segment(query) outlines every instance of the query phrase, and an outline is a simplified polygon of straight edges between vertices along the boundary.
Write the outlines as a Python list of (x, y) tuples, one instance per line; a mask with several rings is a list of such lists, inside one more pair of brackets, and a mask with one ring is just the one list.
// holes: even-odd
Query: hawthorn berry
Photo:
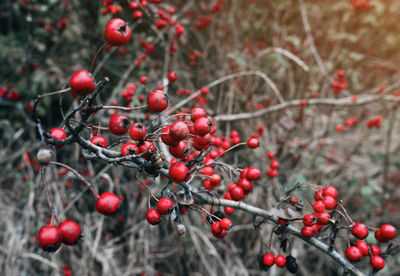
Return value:
[(132, 142), (127, 142), (129, 143), (125, 143), (121, 148), (121, 152), (122, 156), (130, 155), (135, 154), (135, 155), (138, 154), (139, 150), (139, 149), (136, 144)]
[(318, 200), (320, 201), (316, 201), (313, 205), (313, 208), (315, 212), (323, 212), (325, 209), (325, 205), (322, 200)]
[(77, 243), (81, 235), (82, 230), (80, 226), (75, 221), (69, 220), (65, 220), (60, 224), (58, 228), (62, 233), (62, 242), (67, 245), (73, 245)]
[(144, 85), (148, 83), (148, 77), (146, 76), (142, 76), (142, 78), (141, 76), (139, 80), (140, 82), (140, 83)]
[(375, 245), (370, 245), (370, 251), (372, 256), (380, 255), (381, 254), (381, 250), (379, 246)]
[(332, 198), (336, 198), (336, 197), (338, 193), (336, 189), (332, 186), (326, 186), (322, 191), (322, 195), (325, 196), (331, 196)]
[(385, 264), (385, 260), (380, 256), (374, 256), (370, 259), (370, 263), (374, 270), (380, 270), (384, 268)]
[(252, 149), (257, 148), (259, 146), (259, 142), (258, 139), (254, 138), (249, 138), (247, 141), (247, 146)]
[(230, 193), (232, 200), (238, 201), (244, 198), (244, 192), (242, 188), (243, 187), (241, 187), (237, 185), (235, 186), (231, 189), (229, 193)]
[(355, 237), (361, 240), (366, 238), (368, 235), (368, 229), (364, 224), (358, 223), (354, 223), (356, 224), (352, 227), (351, 232)]
[(329, 223), (330, 218), (330, 214), (326, 212), (320, 212), (315, 214), (317, 218), (317, 224), (320, 225), (325, 225)]
[(54, 252), (60, 247), (63, 240), (62, 232), (61, 232), (59, 228), (53, 225), (49, 225), (42, 227), (38, 232), (37, 237), (39, 244), (43, 250), (50, 252)]
[(199, 107), (194, 107), (191, 112), (191, 121), (194, 122), (199, 118), (203, 117), (207, 117), (206, 116), (204, 109)]
[(116, 213), (121, 204), (120, 199), (118, 196), (113, 193), (109, 192), (105, 192), (97, 199), (96, 204), (96, 210), (100, 213), (106, 216), (110, 216)]
[(154, 145), (149, 141), (145, 140), (147, 141), (142, 141), (140, 142), (138, 148), (139, 146), (139, 153), (147, 153), (142, 156), (145, 158), (146, 158), (150, 155), (148, 154), (151, 153), (155, 151), (156, 150)]
[(274, 178), (274, 177), (278, 176), (279, 173), (278, 170), (274, 169), (268, 169), (266, 172), (266, 173), (270, 178)]
[(107, 143), (106, 139), (102, 136), (93, 136), (90, 140), (92, 143), (98, 146), (103, 148), (107, 148)]
[(146, 213), (146, 219), (150, 225), (156, 225), (160, 223), (161, 221), (161, 216), (157, 209), (151, 208), (153, 209), (149, 209)]
[(259, 179), (260, 174), (260, 170), (257, 168), (253, 167), (249, 167), (247, 170), (246, 174), (246, 178), (250, 180), (253, 180), (254, 181)]
[(163, 215), (167, 215), (170, 211), (173, 206), (173, 201), (171, 199), (164, 197), (160, 199), (159, 200), (157, 203), (157, 209), (159, 213)]
[(286, 257), (280, 254), (276, 256), (275, 259), (275, 263), (278, 267), (282, 267), (285, 266), (286, 262)]
[(146, 128), (143, 124), (139, 123), (135, 123), (130, 127), (129, 132), (130, 138), (136, 141), (140, 141), (144, 140), (144, 139), (146, 135)]
[(74, 73), (71, 77), (69, 81), (69, 87), (70, 85), (72, 91), (77, 94), (81, 96), (85, 96), (91, 93), (95, 90), (97, 86), (93, 77), (87, 70), (79, 70)]
[(251, 181), (246, 178), (242, 178), (238, 181), (237, 185), (241, 187), (243, 189), (244, 193), (247, 193), (251, 191), (253, 186)]
[(380, 227), (381, 235), (381, 237), (386, 240), (391, 240), (395, 238), (396, 234), (396, 229), (393, 225), (387, 224), (385, 224)]
[(336, 205), (336, 201), (333, 197), (329, 196), (324, 196), (323, 200), (322, 200), (324, 204), (326, 209), (328, 210), (332, 210), (334, 209)]
[(177, 71), (172, 71), (168, 73), (167, 77), (170, 83), (171, 82), (176, 82), (178, 80), (178, 76), (176, 72)]
[(160, 136), (163, 143), (167, 145), (176, 145), (177, 143), (177, 141), (172, 138), (170, 134), (170, 127), (171, 127), (170, 125), (163, 128), (163, 129)]
[(178, 141), (184, 140), (189, 134), (189, 130), (187, 125), (185, 122), (181, 121), (174, 122), (171, 126), (169, 131), (172, 138)]
[(50, 134), (54, 139), (61, 140), (65, 139), (67, 136), (67, 135), (63, 129), (59, 128), (54, 128), (50, 130)]
[(172, 165), (171, 166), (169, 170), (169, 175), (171, 179), (177, 182), (183, 182), (185, 179), (187, 175), (188, 171), (188, 169), (185, 164), (180, 162), (177, 162)]
[(226, 230), (230, 229), (230, 228), (232, 225), (232, 223), (230, 219), (228, 218), (222, 218), (220, 221), (220, 228), (224, 230)]
[(105, 34), (104, 32), (105, 39), (109, 45), (114, 46), (121, 46), (129, 42), (131, 35), (131, 30), (127, 23), (123, 20), (119, 18), (115, 18), (110, 20), (107, 24), (105, 28)]
[(368, 245), (365, 241), (359, 240), (358, 240), (355, 242), (355, 246), (359, 249), (360, 249), (361, 252), (363, 256), (368, 256), (369, 254), (369, 249)]
[(272, 168), (273, 169), (277, 169), (279, 166), (279, 162), (276, 160), (272, 160), (269, 165), (271, 169)]
[(359, 261), (362, 257), (363, 256), (361, 251), (358, 247), (354, 246), (351, 246), (346, 249), (345, 254), (346, 258), (351, 262), (355, 262)]
[(275, 153), (271, 151), (267, 153), (267, 157), (270, 159), (273, 159), (275, 157)]
[(301, 229), (301, 232), (302, 236), (306, 238), (310, 238), (313, 237), (313, 236), (315, 232), (314, 233), (314, 229), (313, 227), (305, 226)]
[(211, 121), (206, 117), (201, 117), (197, 119), (196, 120), (194, 123), (194, 130), (196, 134), (203, 136), (209, 133), (211, 129)]
[(168, 100), (166, 96), (163, 91), (159, 90), (155, 90), (148, 95), (147, 99), (147, 103), (148, 107), (152, 112), (159, 113), (165, 110), (168, 106)]
[(311, 226), (315, 224), (316, 220), (315, 216), (311, 214), (306, 214), (303, 218), (303, 224), (306, 226)]
[(214, 187), (219, 185), (221, 181), (221, 176), (218, 174), (213, 174), (212, 176), (211, 174), (210, 181), (210, 182)]
[(381, 229), (377, 229), (379, 230), (375, 231), (374, 235), (376, 239), (377, 240), (379, 240), (377, 241), (384, 243), (389, 241), (383, 237), (381, 233)]
[(111, 132), (112, 133), (116, 135), (123, 135), (127, 133), (130, 125), (130, 122), (127, 116), (123, 115), (115, 115), (111, 117), (109, 123), (109, 129)]
[(274, 255), (270, 253), (266, 253), (266, 255), (265, 253), (262, 260), (264, 265), (268, 267), (271, 267), (275, 262), (275, 257)]
[(235, 209), (231, 207), (224, 207), (224, 212), (226, 215), (230, 215), (234, 213)]

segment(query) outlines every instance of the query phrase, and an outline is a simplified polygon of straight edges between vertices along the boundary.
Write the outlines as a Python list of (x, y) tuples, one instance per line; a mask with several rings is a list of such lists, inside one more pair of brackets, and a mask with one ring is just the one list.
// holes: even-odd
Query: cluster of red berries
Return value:
[(12, 88), (8, 90), (7, 87), (1, 87), (0, 90), (0, 97), (7, 99), (5, 100), (14, 101), (18, 101), (20, 97), (18, 91), (16, 89)]
[(62, 268), (64, 272), (64, 276), (71, 276), (72, 274), (72, 272), (69, 268), (67, 264), (63, 264), (62, 267)]
[[(269, 178), (273, 178), (277, 177), (279, 173), (278, 168), (280, 164), (279, 163), (277, 160), (271, 160), (269, 164), (270, 168), (268, 169), (267, 169), (266, 173)], [(267, 156), (269, 159), (274, 159), (275, 155), (274, 152), (269, 152), (268, 151)]]
[(343, 90), (347, 88), (345, 77), (345, 71), (341, 70), (339, 70), (337, 74), (339, 80), (337, 81), (333, 81), (331, 82), (331, 86), (334, 90), (334, 93), (337, 94), (341, 92)]
[(163, 197), (158, 200), (156, 208), (152, 208), (147, 211), (146, 215), (146, 219), (150, 225), (156, 225), (160, 223), (161, 221), (161, 215), (169, 215), (173, 207), (174, 203), (172, 200), (166, 197)]
[[(374, 270), (378, 270), (382, 269), (385, 265), (385, 261), (381, 254), (381, 248), (377, 245), (368, 245), (364, 240), (368, 235), (368, 228), (364, 225), (360, 223), (355, 223), (351, 230), (353, 236), (359, 239), (354, 244), (354, 246), (350, 246), (345, 250), (345, 255), (348, 260), (352, 262), (357, 262), (362, 259), (362, 257), (370, 255), (370, 263)], [(375, 237), (377, 241), (384, 243), (390, 241), (396, 237), (396, 230), (394, 226), (389, 224), (385, 224), (375, 231)]]
[(220, 220), (214, 221), (211, 225), (211, 231), (214, 237), (221, 239), (225, 236), (232, 225), (232, 223), (230, 219), (228, 218), (223, 218)]
[(330, 186), (326, 186), (326, 187), (315, 192), (314, 196), (315, 202), (313, 205), (314, 213), (312, 214), (306, 214), (303, 218), (303, 222), (304, 226), (301, 231), (302, 235), (307, 238), (310, 238), (316, 235), (329, 223), (331, 215), (325, 211), (332, 210), (336, 207), (336, 197), (338, 193), (335, 187)]
[(381, 127), (382, 117), (383, 116), (379, 116), (372, 118), (366, 123), (367, 127), (371, 129), (374, 128), (379, 128)]
[(265, 253), (260, 261), (261, 267), (267, 270), (275, 264), (276, 266), (281, 268), (286, 266), (286, 267), (290, 273), (296, 273), (298, 270), (298, 266), (296, 262), (296, 260), (293, 256), (289, 255), (286, 257), (280, 254), (279, 254), (275, 256), (271, 253)]
[(82, 229), (77, 223), (71, 220), (64, 220), (58, 227), (53, 225), (47, 225), (41, 228), (38, 232), (37, 237), (39, 244), (43, 250), (50, 252), (55, 252), (61, 245), (63, 243), (67, 245), (72, 245), (76, 244), (81, 236)]

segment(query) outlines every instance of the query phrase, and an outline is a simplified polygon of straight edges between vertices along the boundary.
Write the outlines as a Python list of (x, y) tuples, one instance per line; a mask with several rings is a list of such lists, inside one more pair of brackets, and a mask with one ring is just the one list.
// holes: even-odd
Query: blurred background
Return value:
[[(231, 217), (234, 225), (223, 240), (215, 239), (202, 216), (194, 210), (180, 217), (188, 230), (184, 237), (177, 236), (174, 225), (164, 221), (154, 228), (145, 221), (149, 195), (137, 183), (135, 170), (83, 159), (77, 145), (67, 145), (57, 151), (57, 160), (73, 167), (85, 176), (100, 191), (112, 190), (123, 198), (123, 206), (115, 217), (103, 217), (94, 211), (95, 199), (88, 189), (71, 174), (55, 167), (47, 167), (46, 174), (57, 214), (62, 219), (70, 218), (79, 222), (83, 230), (83, 239), (74, 247), (64, 246), (54, 254), (43, 253), (36, 240), (36, 233), (51, 216), (39, 174), (39, 166), (35, 157), (41, 144), (36, 135), (31, 113), (34, 99), (37, 95), (61, 89), (75, 70), (89, 68), (93, 56), (104, 43), (104, 27), (110, 18), (119, 17), (129, 22), (133, 30), (131, 43), (119, 48), (106, 48), (98, 57), (94, 72), (97, 80), (108, 77), (110, 82), (100, 95), (102, 104), (141, 105), (148, 90), (131, 86), (142, 76), (148, 76), (150, 90), (162, 84), (163, 66), (178, 73), (179, 79), (169, 90), (171, 105), (176, 104), (198, 89), (222, 77), (244, 73), (211, 88), (207, 95), (198, 96), (179, 111), (201, 104), (216, 121), (217, 134), (225, 138), (235, 129), (244, 142), (252, 134), (260, 135), (260, 147), (253, 151), (239, 148), (227, 154), (223, 160), (240, 168), (254, 166), (262, 170), (262, 176), (245, 202), (266, 209), (274, 207), (285, 191), (298, 183), (331, 185), (337, 188), (341, 200), (352, 218), (373, 227), (389, 222), (399, 228), (400, 178), (400, 152), (398, 99), (400, 95), (399, 69), (400, 55), (398, 48), (400, 40), (398, 19), (400, 2), (395, 0), (340, 0), (336, 1), (294, 0), (267, 1), (253, 0), (149, 1), (147, 8), (137, 8), (144, 13), (140, 19), (133, 18), (134, 11), (128, 1), (32, 0), (19, 1), (3, 0), (0, 5), (0, 270), (2, 275), (170, 275), (286, 275), (287, 271), (274, 268), (267, 272), (260, 270), (257, 259), (260, 247), (260, 238), (253, 226), (253, 216), (237, 209)], [(327, 256), (297, 239), (291, 239), (291, 251), (299, 265), (299, 275), (339, 275), (343, 269)], [(58, 97), (45, 97), (38, 107), (38, 114), (46, 130), (63, 126)], [(186, 29), (178, 39), (172, 39), (175, 28), (157, 28), (158, 18), (165, 12)], [(387, 265), (380, 275), (400, 275), (400, 258), (398, 254), (386, 259)], [(265, 173), (269, 167), (268, 151), (273, 151), (280, 164), (278, 177), (270, 178)], [(299, 189), (295, 193), (304, 203), (306, 210), (311, 208), (312, 191)], [(106, 127), (111, 113), (101, 112), (92, 121)], [(335, 245), (339, 252), (344, 252), (347, 234), (342, 232)], [(266, 223), (260, 229), (261, 236), (267, 241), (274, 225)], [(146, 113), (135, 111), (126, 114), (134, 120), (146, 122)], [(149, 186), (156, 195), (163, 187), (149, 178)], [(77, 104), (76, 98), (64, 96), (64, 105), (70, 107)], [(367, 259), (356, 265), (365, 272), (371, 272)], [(245, 120), (234, 115), (239, 113), (249, 113)], [(377, 242), (371, 234), (367, 242)], [(249, 114), (264, 109), (262, 114)], [(222, 180), (225, 188), (229, 180)], [(192, 184), (200, 187), (202, 182)]]

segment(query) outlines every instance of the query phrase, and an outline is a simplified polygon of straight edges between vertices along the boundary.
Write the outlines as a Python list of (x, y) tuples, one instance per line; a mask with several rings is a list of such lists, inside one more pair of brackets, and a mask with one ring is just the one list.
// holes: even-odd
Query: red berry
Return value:
[(157, 202), (157, 209), (159, 213), (163, 215), (167, 215), (170, 211), (173, 206), (173, 201), (171, 199), (164, 197)]
[(166, 96), (164, 95), (163, 91), (159, 90), (155, 90), (148, 95), (147, 99), (147, 103), (148, 107), (152, 112), (159, 113), (166, 109), (168, 106), (168, 100)]
[(252, 149), (256, 148), (259, 146), (259, 142), (258, 139), (255, 138), (251, 138), (247, 140), (247, 146)]
[(247, 170), (246, 174), (246, 178), (250, 180), (254, 180), (254, 181), (259, 179), (260, 174), (260, 170), (257, 168), (253, 167), (249, 167)]
[(235, 209), (231, 207), (224, 207), (224, 212), (226, 215), (230, 215), (234, 213)]
[(361, 252), (363, 256), (368, 256), (369, 254), (369, 249), (368, 245), (365, 241), (359, 240), (358, 240), (355, 242), (355, 246), (359, 249), (360, 249)]
[(354, 246), (351, 246), (346, 249), (345, 254), (346, 258), (351, 262), (355, 262), (359, 261), (362, 257), (363, 256), (361, 251), (358, 247)]
[(139, 149), (135, 143), (129, 142), (127, 143), (125, 143), (121, 148), (121, 152), (122, 156), (130, 155), (135, 154), (135, 155), (138, 154), (139, 150)]
[(385, 224), (380, 227), (381, 233), (381, 237), (386, 240), (391, 240), (395, 238), (396, 234), (396, 229), (393, 225), (387, 224)]
[(169, 170), (169, 175), (171, 179), (177, 182), (183, 182), (185, 179), (187, 175), (188, 169), (185, 164), (184, 164), (180, 162), (177, 162), (172, 165), (171, 166)]
[(177, 141), (172, 138), (170, 134), (170, 127), (172, 126), (166, 126), (162, 131), (160, 137), (161, 135), (161, 140), (162, 140), (164, 144), (169, 145), (176, 145), (177, 143)]
[(370, 249), (372, 257), (373, 256), (379, 255), (381, 254), (381, 250), (379, 246), (375, 245), (370, 245)]
[(107, 216), (110, 216), (116, 213), (121, 204), (120, 199), (118, 196), (113, 193), (109, 192), (105, 192), (97, 199), (96, 204), (96, 210), (100, 213)]
[(67, 136), (64, 130), (60, 128), (54, 128), (50, 130), (50, 134), (54, 139), (61, 140), (66, 138)]
[(146, 214), (146, 219), (150, 225), (156, 225), (160, 223), (161, 221), (161, 216), (157, 209), (151, 208), (153, 209), (149, 209)]
[(62, 242), (62, 233), (58, 227), (52, 225), (48, 225), (43, 227), (38, 231), (37, 237), (39, 244), (43, 250), (50, 252), (53, 252), (57, 250), (60, 246)]
[(201, 146), (206, 146), (210, 144), (211, 139), (211, 135), (209, 134), (207, 134), (203, 136), (196, 134), (194, 138), (193, 137), (193, 142)]
[(139, 19), (143, 17), (143, 15), (142, 11), (138, 10), (134, 11), (132, 14), (132, 18), (135, 20)]
[(359, 223), (355, 223), (355, 225), (353, 226), (351, 231), (353, 235), (357, 238), (361, 240), (367, 237), (368, 235), (368, 228), (363, 224)]
[(176, 72), (177, 71), (172, 71), (168, 73), (167, 77), (169, 81), (170, 82), (174, 82), (178, 80), (178, 76)]
[(272, 160), (269, 165), (271, 169), (277, 169), (279, 166), (279, 162), (276, 160)]
[(322, 191), (322, 195), (325, 196), (330, 196), (334, 198), (336, 198), (338, 192), (337, 192), (336, 188), (335, 188), (331, 186), (326, 186)]
[(133, 1), (132, 0), (129, 4), (129, 8), (132, 10), (135, 10), (139, 8), (139, 4), (137, 2)]
[(329, 196), (324, 196), (323, 201), (324, 204), (326, 209), (328, 210), (332, 210), (334, 209), (336, 205), (336, 201), (333, 197)]
[(221, 229), (227, 230), (231, 227), (232, 223), (230, 219), (228, 218), (223, 218), (222, 220), (221, 218), (220, 225)]
[(213, 231), (212, 232), (213, 235), (217, 238), (221, 239), (225, 236), (227, 232), (226, 230), (222, 230), (221, 232), (217, 233)]
[(253, 186), (251, 182), (251, 181), (246, 178), (242, 178), (238, 181), (237, 185), (241, 187), (243, 189), (244, 193), (247, 193), (251, 191)]
[(144, 139), (146, 135), (146, 128), (143, 124), (139, 123), (135, 123), (130, 127), (129, 132), (131, 138), (136, 141), (140, 141), (144, 140)]
[(149, 141), (141, 141), (139, 144), (139, 153), (147, 153), (142, 156), (146, 158), (150, 155), (148, 154), (155, 151), (155, 148), (153, 144)]
[(303, 224), (306, 226), (311, 226), (315, 224), (316, 220), (315, 216), (311, 214), (306, 214), (303, 218)]
[(102, 136), (93, 136), (90, 140), (92, 143), (98, 146), (103, 148), (107, 148), (107, 143), (106, 139)]
[(184, 140), (189, 134), (189, 130), (187, 125), (185, 122), (181, 121), (176, 121), (178, 122), (173, 123), (170, 128), (170, 131), (169, 131), (172, 138), (178, 141)]
[(69, 81), (69, 84), (73, 92), (79, 95), (84, 96), (85, 96), (91, 93), (96, 89), (96, 85), (95, 81), (93, 77), (88, 71), (84, 70), (79, 70), (74, 73), (71, 77)]
[(59, 229), (62, 233), (63, 244), (72, 245), (76, 244), (79, 239), (81, 235), (82, 230), (80, 226), (75, 222), (71, 220), (65, 220), (59, 225)]
[(187, 156), (188, 150), (187, 143), (184, 141), (178, 141), (180, 142), (175, 145), (170, 145), (169, 147), (169, 151), (171, 154), (172, 155), (177, 158), (182, 158), (186, 156)]
[(243, 189), (239, 186), (236, 185), (235, 187), (230, 190), (230, 192), (229, 192), (233, 200), (238, 201), (244, 198), (244, 193)]
[(123, 20), (119, 18), (115, 18), (110, 20), (107, 24), (105, 28), (105, 34), (104, 32), (105, 39), (109, 45), (114, 46), (120, 46), (125, 44), (129, 42), (131, 35), (131, 30), (127, 23)]
[(380, 256), (374, 256), (370, 259), (370, 263), (374, 270), (379, 270), (384, 268), (385, 264), (385, 260)]
[(142, 76), (142, 78), (141, 76), (139, 80), (140, 82), (140, 83), (144, 85), (147, 84), (148, 80), (148, 77), (146, 76)]
[(315, 214), (317, 217), (317, 224), (320, 225), (325, 225), (329, 223), (330, 218), (330, 214), (326, 212), (320, 212)]
[(324, 201), (318, 200), (320, 201), (316, 201), (313, 205), (313, 208), (315, 212), (323, 212), (325, 210), (325, 206), (323, 202)]
[(274, 169), (268, 169), (266, 172), (266, 174), (271, 178), (273, 178), (279, 175), (277, 174), (279, 173), (278, 170)]
[(207, 116), (206, 115), (204, 109), (199, 107), (196, 107), (192, 109), (191, 114), (191, 121), (194, 122), (199, 118)]
[(377, 241), (384, 243), (389, 241), (383, 237), (381, 233), (381, 229), (377, 229), (379, 230), (375, 231), (374, 235), (376, 239), (377, 240), (379, 240)]
[(286, 257), (282, 255), (280, 255), (280, 254), (276, 256), (275, 259), (275, 263), (278, 267), (282, 267), (285, 266), (286, 262)]
[(220, 223), (219, 221), (215, 221), (211, 226), (212, 230), (212, 232), (217, 234), (222, 232), (224, 230), (221, 227)]
[(202, 87), (200, 91), (202, 95), (207, 95), (209, 91), (210, 90), (206, 87)]
[(126, 134), (129, 128), (130, 124), (130, 122), (127, 116), (123, 115), (115, 115), (111, 117), (109, 123), (109, 128), (111, 132), (112, 133), (116, 135), (122, 135)]
[(269, 152), (268, 151), (267, 156), (269, 159), (273, 159), (275, 157), (275, 153), (273, 152)]
[(314, 199), (317, 201), (321, 201), (323, 198), (323, 190), (322, 189), (318, 190), (318, 191), (314, 193)]
[(273, 265), (275, 263), (275, 259), (274, 255), (270, 253), (266, 253), (265, 255), (264, 253), (263, 260), (263, 264), (269, 267)]
[(210, 181), (211, 185), (215, 187), (216, 186), (220, 184), (221, 180), (221, 176), (217, 174), (213, 174), (210, 178)]
[(303, 236), (303, 237), (308, 238), (309, 238), (313, 237), (314, 233), (314, 232), (313, 228), (308, 226), (304, 226), (301, 231), (301, 232)]
[(203, 136), (209, 133), (211, 129), (211, 121), (206, 117), (201, 117), (197, 119), (196, 120), (194, 123), (194, 130), (196, 134)]

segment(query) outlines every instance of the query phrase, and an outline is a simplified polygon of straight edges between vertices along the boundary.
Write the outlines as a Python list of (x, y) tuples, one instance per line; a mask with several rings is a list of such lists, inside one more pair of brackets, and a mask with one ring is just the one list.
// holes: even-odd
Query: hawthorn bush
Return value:
[(368, 274), (399, 275), (398, 238), (399, 173), (398, 104), (400, 94), (397, 64), (399, 60), (397, 18), (400, 8), (396, 1), (363, 0), (319, 1), (290, 0), (272, 1), (239, 1), (217, 0), (187, 1), (146, 0), (118, 1), (35, 1), (26, 0), (0, 3), (0, 55), (3, 62), (0, 81), (1, 129), (0, 222), (0, 270), (6, 275), (250, 275), (283, 275), (293, 273), (308, 275)]

